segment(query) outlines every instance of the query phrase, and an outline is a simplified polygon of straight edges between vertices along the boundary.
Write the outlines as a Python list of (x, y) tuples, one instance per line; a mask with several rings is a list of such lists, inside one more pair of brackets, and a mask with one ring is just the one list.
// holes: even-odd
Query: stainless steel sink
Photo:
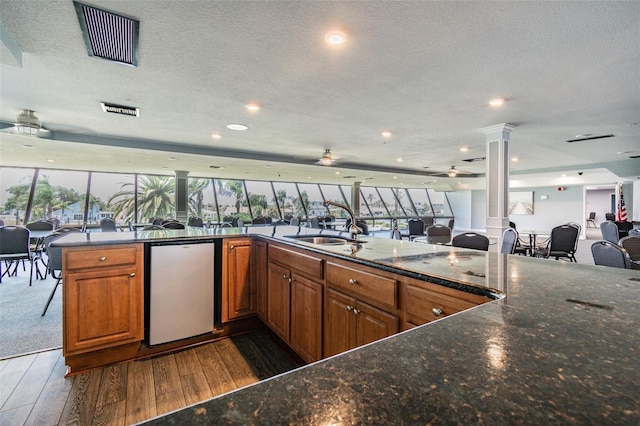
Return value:
[(361, 243), (362, 241), (352, 239), (338, 236), (309, 235), (291, 235), (284, 237), (294, 239), (299, 242), (301, 242), (319, 245), (344, 245), (357, 243)]

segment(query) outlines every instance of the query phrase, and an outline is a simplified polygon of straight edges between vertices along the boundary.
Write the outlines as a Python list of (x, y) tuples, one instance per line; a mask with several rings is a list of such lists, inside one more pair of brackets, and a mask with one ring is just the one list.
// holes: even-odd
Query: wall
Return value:
[(610, 189), (601, 189), (587, 190), (586, 195), (586, 199), (585, 216), (588, 217), (590, 211), (596, 212), (596, 216), (595, 220), (597, 227), (601, 222), (605, 221), (605, 213), (612, 212), (611, 207), (611, 195), (615, 193), (615, 187)]
[[(447, 196), (451, 209), (454, 213), (455, 221), (454, 228), (460, 230), (471, 230), (471, 213), (474, 207), (472, 204), (470, 191), (457, 191), (455, 192), (447, 192)], [(484, 223), (480, 229), (484, 229)]]

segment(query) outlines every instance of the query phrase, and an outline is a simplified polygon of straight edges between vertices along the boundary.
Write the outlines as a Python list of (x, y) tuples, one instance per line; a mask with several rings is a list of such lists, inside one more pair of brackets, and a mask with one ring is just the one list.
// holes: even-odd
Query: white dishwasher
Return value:
[(195, 336), (214, 331), (214, 253), (214, 243), (159, 244), (150, 246), (149, 345), (155, 345)]

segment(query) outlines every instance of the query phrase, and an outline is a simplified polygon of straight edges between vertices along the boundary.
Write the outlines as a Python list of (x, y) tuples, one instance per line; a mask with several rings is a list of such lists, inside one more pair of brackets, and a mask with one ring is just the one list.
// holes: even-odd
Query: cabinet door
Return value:
[(353, 348), (356, 346), (356, 320), (352, 310), (355, 306), (355, 299), (333, 290), (327, 289), (326, 295), (324, 333), (324, 356), (327, 357), (340, 353)]
[(259, 318), (266, 322), (267, 302), (267, 243), (263, 241), (253, 241), (253, 260), (252, 271), (253, 279), (256, 289), (256, 311)]
[(92, 272), (69, 273), (65, 276), (63, 296), (64, 300), (63, 331), (65, 356), (141, 341), (143, 337), (143, 281), (142, 274), (137, 271), (136, 267), (96, 270)]
[(399, 317), (393, 315), (367, 304), (358, 301), (355, 312), (357, 320), (356, 345), (360, 346), (392, 335), (398, 333), (399, 329)]
[(317, 283), (301, 276), (293, 274), (291, 285), (291, 306), (290, 345), (306, 362), (313, 362), (322, 359), (322, 296), (323, 288), (322, 284)]
[(226, 240), (227, 250), (226, 249), (227, 260), (227, 297), (222, 299), (227, 301), (226, 318), (223, 314), (223, 322), (255, 313), (255, 306), (256, 302), (255, 287), (251, 279), (251, 241), (247, 239), (235, 240), (237, 239)]
[(287, 343), (289, 343), (290, 319), (290, 288), (291, 278), (289, 270), (271, 262), (268, 265), (267, 290), (268, 294), (267, 307), (267, 323), (270, 328)]

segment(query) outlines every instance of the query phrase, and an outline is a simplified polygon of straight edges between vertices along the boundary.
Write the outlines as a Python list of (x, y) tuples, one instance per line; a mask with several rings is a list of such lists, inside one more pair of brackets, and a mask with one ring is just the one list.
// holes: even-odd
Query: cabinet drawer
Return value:
[(116, 267), (130, 265), (135, 265), (137, 258), (137, 248), (134, 244), (129, 247), (107, 248), (102, 248), (77, 250), (69, 250), (63, 251), (64, 256), (63, 261), (63, 265), (66, 270), (73, 270), (89, 268)]
[(323, 278), (324, 263), (324, 259), (319, 258), (290, 250), (288, 250), (278, 246), (270, 245), (268, 251), (269, 260), (279, 263), (290, 268), (298, 271), (308, 276), (321, 279)]
[(455, 313), (477, 306), (479, 304), (455, 297), (435, 292), (409, 283), (406, 287), (406, 319), (413, 324), (419, 325), (442, 318)]
[(398, 300), (397, 281), (393, 279), (376, 274), (372, 268), (370, 272), (328, 262), (326, 271), (327, 275), (327, 283), (333, 287), (341, 289), (351, 294), (359, 296), (371, 301), (395, 308), (398, 308)]

